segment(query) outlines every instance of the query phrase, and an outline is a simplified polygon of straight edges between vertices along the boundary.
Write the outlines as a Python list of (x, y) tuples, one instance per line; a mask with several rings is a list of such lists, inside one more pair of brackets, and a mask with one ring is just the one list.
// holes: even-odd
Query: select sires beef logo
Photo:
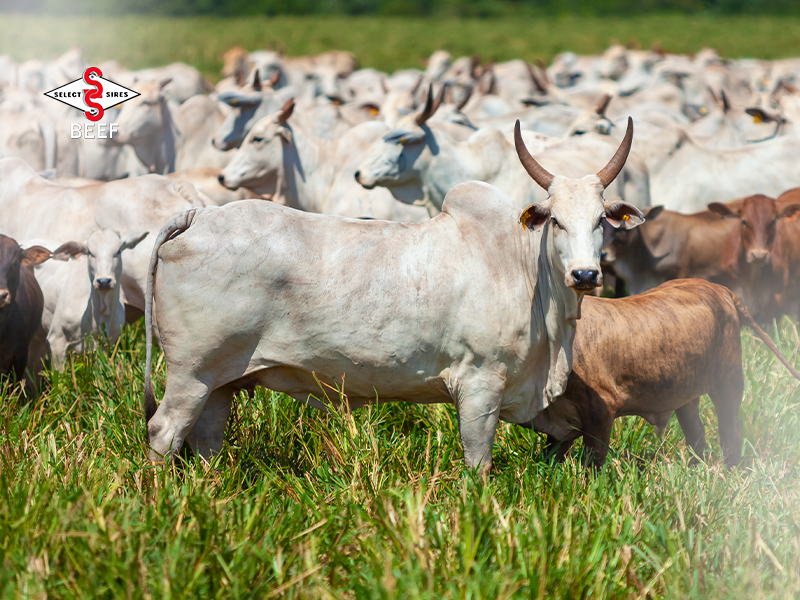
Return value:
[(95, 123), (103, 118), (105, 110), (141, 95), (135, 91), (102, 77), (102, 71), (96, 67), (90, 67), (85, 70), (83, 77), (45, 93), (45, 95), (84, 112), (85, 117), (93, 123), (88, 123), (84, 126), (80, 123), (71, 123), (70, 138), (104, 139), (113, 138), (113, 134), (118, 131), (118, 123)]

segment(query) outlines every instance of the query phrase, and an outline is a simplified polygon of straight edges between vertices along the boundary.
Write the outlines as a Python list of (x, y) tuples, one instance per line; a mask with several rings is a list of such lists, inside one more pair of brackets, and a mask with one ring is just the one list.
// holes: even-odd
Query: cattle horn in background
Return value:
[(278, 117), (278, 121), (283, 124), (287, 124), (286, 123), (292, 114), (295, 107), (295, 102), (294, 98), (290, 98), (283, 106), (280, 113)]
[(601, 117), (605, 117), (605, 113), (610, 103), (612, 96), (607, 93), (601, 100), (598, 104), (595, 110), (596, 114)]
[(515, 125), (514, 138), (516, 150), (520, 160), (523, 166), (534, 181), (545, 190), (548, 191), (553, 180), (554, 176), (542, 167), (538, 163), (532, 156), (527, 149), (521, 135), (520, 121), (518, 119)]
[(597, 173), (604, 188), (606, 188), (612, 183), (624, 166), (631, 148), (633, 136), (633, 120), (629, 116), (626, 133), (622, 142), (615, 154), (604, 168)]
[(261, 91), (262, 83), (261, 85), (260, 71), (257, 67), (254, 71), (253, 81), (252, 86), (255, 91)]
[(435, 113), (439, 106), (443, 102), (446, 89), (446, 85), (442, 86), (439, 95), (435, 101), (433, 95), (433, 85), (430, 83), (425, 106), (422, 112), (416, 118), (416, 123), (421, 126), (425, 124), (430, 117)]
[(473, 92), (474, 86), (470, 85), (465, 88), (463, 96), (456, 106), (457, 111), (461, 111), (470, 99)]
[(274, 73), (269, 82), (271, 88), (272, 86), (273, 90), (278, 83), (281, 77), (282, 73), (281, 69), (277, 68)]

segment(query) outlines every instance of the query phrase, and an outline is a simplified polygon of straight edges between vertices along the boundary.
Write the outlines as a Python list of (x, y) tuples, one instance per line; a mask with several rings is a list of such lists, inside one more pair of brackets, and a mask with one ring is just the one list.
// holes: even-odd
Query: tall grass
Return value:
[[(746, 457), (743, 466), (730, 472), (722, 466), (712, 405), (704, 400), (702, 415), (716, 453), (707, 464), (688, 467), (689, 455), (675, 419), (661, 440), (637, 417), (618, 421), (607, 466), (599, 474), (582, 469), (580, 447), (561, 465), (546, 461), (541, 436), (518, 427), (502, 425), (495, 446), (495, 467), (486, 485), (464, 470), (454, 411), (448, 406), (381, 405), (354, 412), (319, 413), (279, 394), (259, 389), (254, 398), (238, 397), (223, 451), (208, 469), (192, 460), (166, 467), (147, 462), (141, 399), (144, 350), (141, 325), (127, 330), (116, 346), (72, 357), (63, 373), (48, 372), (49, 386), (41, 397), (26, 403), (12, 389), (3, 391), (0, 444), (0, 587), (3, 597), (46, 597), (459, 598), (788, 598), (800, 590), (800, 395), (797, 384), (759, 341), (744, 331), (746, 389), (742, 410)], [(787, 320), (780, 329), (779, 345), (797, 365), (798, 329)], [(164, 385), (163, 364), (158, 360), (157, 383)]]
[(74, 44), (85, 48), (88, 59), (96, 63), (113, 58), (129, 68), (143, 68), (181, 60), (197, 67), (212, 81), (218, 80), (222, 53), (237, 44), (249, 49), (284, 46), (289, 54), (296, 55), (338, 49), (353, 51), (363, 66), (388, 70), (423, 66), (423, 60), (436, 50), (444, 48), (456, 55), (480, 54), (483, 60), (506, 60), (514, 58), (551, 60), (558, 52), (599, 53), (615, 38), (624, 43), (635, 39), (647, 48), (655, 41), (674, 52), (695, 52), (704, 46), (713, 46), (729, 57), (752, 57), (770, 59), (800, 55), (800, 18), (768, 16), (655, 15), (626, 18), (565, 17), (477, 19), (347, 17), (335, 16), (314, 17), (178, 18), (134, 16), (118, 17), (48, 17), (0, 14), (0, 53), (8, 53), (18, 60), (53, 58)]

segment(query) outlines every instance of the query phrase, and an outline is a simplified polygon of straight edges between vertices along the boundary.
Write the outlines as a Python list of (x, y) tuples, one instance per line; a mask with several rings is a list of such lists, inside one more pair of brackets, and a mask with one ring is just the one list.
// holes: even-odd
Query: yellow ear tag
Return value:
[(623, 214), (622, 220), (624, 221), (628, 221), (629, 219), (629, 215), (625, 214), (624, 216)]
[(763, 122), (763, 121), (759, 115), (757, 114), (753, 116), (753, 122), (756, 124), (762, 124)]
[(378, 114), (379, 112), (379, 110), (373, 107), (369, 109), (370, 114), (373, 115), (373, 116)]
[(399, 142), (401, 145), (405, 145), (406, 141), (406, 138), (400, 138)]
[(232, 106), (236, 106), (238, 104), (237, 100), (234, 99), (230, 101), (230, 105)]
[(708, 113), (708, 109), (704, 106), (700, 107), (698, 112), (702, 115), (706, 115)]

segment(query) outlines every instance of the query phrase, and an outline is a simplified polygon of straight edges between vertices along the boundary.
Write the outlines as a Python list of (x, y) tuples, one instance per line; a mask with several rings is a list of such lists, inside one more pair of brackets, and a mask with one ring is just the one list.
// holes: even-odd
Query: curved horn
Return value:
[(724, 89), (720, 89), (720, 98), (722, 105), (723, 112), (727, 113), (730, 109), (730, 103), (725, 93)]
[(260, 70), (257, 66), (254, 71), (253, 81), (252, 86), (255, 91), (261, 91), (262, 86), (260, 76)]
[(269, 82), (271, 87), (274, 88), (278, 83), (281, 77), (282, 73), (282, 72), (279, 66), (275, 71)]
[(431, 117), (435, 110), (434, 106), (433, 91), (433, 87), (430, 83), (425, 106), (422, 112), (416, 118), (416, 123), (421, 126)]
[(470, 85), (466, 87), (462, 99), (458, 102), (456, 106), (456, 110), (460, 112), (464, 107), (470, 99), (472, 95), (474, 87)]
[(615, 154), (606, 166), (600, 171), (597, 174), (604, 188), (607, 188), (614, 180), (622, 169), (625, 163), (631, 148), (633, 136), (633, 120), (629, 116), (626, 133), (623, 140)]
[(612, 96), (606, 93), (597, 106), (595, 111), (598, 116), (604, 117)]
[(294, 98), (290, 98), (283, 106), (280, 113), (278, 117), (278, 121), (282, 124), (286, 124), (289, 118), (292, 114), (295, 107), (295, 103)]
[(532, 66), (526, 61), (525, 62), (530, 77), (532, 82), (539, 92), (543, 94), (547, 92), (545, 85), (542, 82), (537, 76)]
[(548, 191), (553, 180), (554, 176), (538, 164), (527, 149), (521, 135), (520, 122), (518, 119), (515, 125), (514, 138), (516, 150), (519, 158), (523, 166), (527, 172), (536, 183), (545, 190)]

